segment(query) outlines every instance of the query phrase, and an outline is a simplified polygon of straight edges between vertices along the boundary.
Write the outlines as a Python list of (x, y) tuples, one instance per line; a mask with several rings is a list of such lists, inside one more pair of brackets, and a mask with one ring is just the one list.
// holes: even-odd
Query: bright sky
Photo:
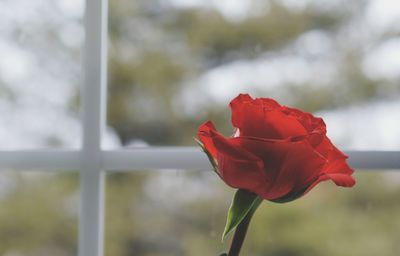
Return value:
[(325, 112), (316, 113), (317, 116), (322, 116), (328, 128), (328, 136), (334, 141), (336, 145), (344, 149), (371, 150), (400, 150), (400, 134), (399, 130), (400, 124), (400, 100), (395, 101), (379, 102), (373, 102), (366, 104)]

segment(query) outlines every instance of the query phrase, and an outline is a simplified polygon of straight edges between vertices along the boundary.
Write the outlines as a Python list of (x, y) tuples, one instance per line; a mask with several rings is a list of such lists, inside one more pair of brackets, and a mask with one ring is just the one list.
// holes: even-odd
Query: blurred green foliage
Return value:
[[(390, 178), (371, 172), (356, 175), (359, 184), (352, 189), (337, 188), (333, 183), (322, 183), (303, 198), (287, 204), (277, 204), (270, 202), (263, 202), (252, 221), (242, 254), (258, 256), (267, 255), (279, 256), (322, 255), (332, 256), (375, 255), (395, 256), (400, 248), (396, 239), (400, 234), (400, 223), (396, 220), (400, 206), (397, 199), (400, 194), (399, 177), (399, 173), (389, 173)], [(217, 255), (229, 245), (229, 240), (222, 245), (220, 239), (233, 190), (228, 188), (217, 179), (207, 179), (206, 188), (212, 195), (195, 196), (183, 203), (175, 198), (177, 192), (192, 193), (188, 191), (180, 191), (186, 179), (181, 180), (180, 175), (172, 173), (163, 177), (173, 184), (166, 190), (155, 186), (146, 188), (147, 193), (137, 195), (135, 183), (129, 180), (136, 180), (136, 174), (127, 174), (125, 189), (119, 188), (117, 194), (111, 181), (113, 174), (109, 177), (108, 192), (109, 200), (107, 226), (110, 229), (116, 226), (121, 228), (115, 233), (108, 229), (106, 249), (107, 255), (189, 255), (193, 256), (208, 255)], [(147, 178), (151, 179), (161, 174), (154, 172)], [(190, 178), (201, 178), (200, 174)], [(124, 211), (126, 215), (115, 214)], [(151, 195), (158, 194), (155, 200)], [(109, 199), (113, 196), (116, 200)], [(214, 176), (210, 173), (205, 175)]]
[(78, 185), (78, 175), (73, 173), (61, 174), (40, 173), (38, 172), (30, 171), (21, 173), (8, 172), (2, 173), (1, 179), (10, 181), (7, 187), (1, 191), (0, 204), (0, 255), (28, 255), (32, 256), (53, 255), (77, 255), (77, 215), (78, 211), (77, 207), (79, 198)]
[[(109, 95), (108, 122), (117, 132), (123, 144), (139, 139), (151, 144), (164, 145), (193, 145), (191, 138), (199, 123), (207, 119), (213, 119), (222, 132), (229, 134), (232, 129), (229, 123), (229, 112), (226, 105), (215, 104), (206, 92), (202, 95), (192, 94), (193, 98), (199, 97), (202, 101), (210, 103), (196, 110), (195, 114), (185, 115), (182, 110), (186, 108), (182, 96), (185, 91), (192, 88), (194, 83), (201, 75), (210, 70), (236, 61), (253, 60), (265, 54), (290, 56), (292, 50), (289, 46), (305, 33), (312, 31), (319, 31), (333, 38), (343, 36), (343, 29), (354, 29), (355, 35), (357, 27), (351, 28), (351, 20), (364, 10), (367, 2), (358, 2), (329, 10), (319, 9), (312, 5), (303, 9), (290, 8), (278, 1), (260, 1), (267, 5), (252, 10), (256, 13), (243, 19), (233, 20), (228, 19), (217, 10), (210, 8), (174, 8), (162, 1), (138, 1), (114, 0), (110, 2), (109, 41)], [(372, 79), (366, 76), (362, 69), (362, 61), (366, 50), (354, 43), (346, 45), (338, 45), (332, 54), (337, 61), (338, 77), (325, 86), (311, 82), (307, 84), (280, 84), (279, 90), (259, 87), (257, 95), (274, 97), (282, 101), (309, 111), (335, 108), (367, 101), (377, 97), (386, 96), (400, 91), (398, 85), (377, 79)]]
[[(257, 15), (232, 22), (216, 10), (203, 8), (177, 9), (157, 0), (145, 1), (111, 0), (109, 26), (109, 75), (108, 123), (116, 132), (124, 145), (137, 138), (156, 145), (195, 145), (192, 139), (199, 124), (207, 119), (212, 119), (226, 136), (232, 132), (228, 108), (212, 102), (192, 115), (183, 114), (184, 105), (180, 97), (191, 81), (210, 69), (239, 60), (251, 60), (266, 52), (279, 52), (307, 31), (316, 29), (334, 35), (355, 13), (347, 8), (322, 11), (313, 8), (291, 9), (277, 1), (268, 1), (270, 7), (258, 10)], [(220, 239), (233, 190), (228, 188), (212, 173), (170, 173), (166, 176), (156, 171), (130, 173), (112, 173), (107, 176), (105, 255), (110, 256), (193, 256), (216, 255), (225, 250), (230, 242), (221, 243)], [(397, 240), (400, 234), (400, 222), (396, 220), (400, 207), (400, 187), (396, 182), (400, 177), (396, 173), (390, 181), (385, 174), (364, 173), (357, 175), (358, 183), (354, 189), (342, 189), (328, 183), (322, 184), (303, 198), (288, 204), (263, 203), (254, 218), (244, 245), (243, 255), (260, 256), (355, 256), (398, 255), (400, 246)], [(78, 175), (39, 175), (34, 180), (28, 175), (12, 174), (16, 182), (12, 188), (0, 198), (0, 255), (15, 256), (77, 255), (77, 213)], [(339, 54), (346, 56), (346, 63), (341, 66), (340, 77), (329, 86), (284, 84), (279, 92), (261, 88), (259, 93), (290, 99), (291, 104), (309, 111), (333, 108), (371, 100), (384, 92), (398, 90), (393, 85), (365, 77), (361, 68), (361, 49), (344, 49)], [(201, 94), (192, 97), (207, 97)]]

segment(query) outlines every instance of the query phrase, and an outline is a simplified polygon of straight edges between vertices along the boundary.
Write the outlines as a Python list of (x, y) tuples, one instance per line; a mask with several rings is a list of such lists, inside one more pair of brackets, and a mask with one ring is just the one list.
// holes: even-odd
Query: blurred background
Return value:
[[(193, 138), (199, 125), (206, 120), (212, 120), (226, 137), (232, 134), (228, 102), (239, 93), (249, 93), (254, 97), (271, 97), (286, 105), (302, 108), (324, 118), (328, 127), (328, 134), (341, 149), (372, 150), (400, 150), (400, 142), (400, 2), (388, 0), (250, 0), (246, 1), (226, 0), (109, 0), (108, 92), (107, 131), (102, 144), (105, 149), (132, 147), (195, 145)], [(84, 39), (83, 16), (84, 0), (1, 0), (0, 9), (0, 150), (52, 149), (79, 149), (81, 140), (80, 99), (79, 90), (82, 80), (82, 50)], [(216, 255), (227, 248), (229, 242), (221, 243), (221, 236), (228, 207), (234, 191), (223, 184), (214, 173), (179, 170), (135, 170), (134, 173), (111, 173), (107, 175), (105, 252), (107, 256)], [(306, 197), (289, 204), (263, 203), (252, 222), (242, 255), (306, 256), (321, 255), (333, 256), (382, 255), (396, 255), (400, 248), (396, 240), (400, 233), (400, 220), (396, 217), (400, 209), (400, 173), (393, 171), (383, 173), (377, 172), (356, 172), (358, 183), (353, 189), (341, 189), (327, 182), (320, 185)], [(70, 170), (65, 173), (1, 170), (0, 175), (0, 256), (19, 256), (76, 255), (79, 195), (78, 174)]]

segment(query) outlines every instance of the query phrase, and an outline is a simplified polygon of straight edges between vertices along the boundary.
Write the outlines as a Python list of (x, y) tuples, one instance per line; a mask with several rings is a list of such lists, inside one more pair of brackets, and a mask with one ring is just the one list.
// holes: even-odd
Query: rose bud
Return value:
[(252, 99), (248, 94), (241, 94), (230, 102), (232, 113), (232, 123), (236, 131), (232, 137), (226, 138), (218, 132), (212, 122), (208, 121), (200, 126), (197, 135), (205, 151), (209, 157), (218, 175), (223, 179), (225, 183), (234, 188), (243, 189), (254, 193), (264, 199), (276, 202), (287, 202), (301, 197), (322, 181), (331, 180), (338, 186), (351, 187), (356, 183), (352, 175), (353, 171), (346, 162), (347, 156), (335, 147), (326, 135), (326, 126), (322, 119), (297, 109), (281, 105), (273, 99), (265, 98)]

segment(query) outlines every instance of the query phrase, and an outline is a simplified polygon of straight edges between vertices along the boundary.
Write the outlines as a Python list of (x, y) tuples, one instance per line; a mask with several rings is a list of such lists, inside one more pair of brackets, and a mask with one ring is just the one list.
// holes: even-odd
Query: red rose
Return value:
[(337, 186), (350, 187), (356, 183), (352, 175), (353, 171), (346, 162), (347, 157), (333, 145), (326, 135), (326, 126), (322, 119), (294, 108), (282, 106), (273, 99), (263, 98), (252, 99), (248, 94), (241, 94), (230, 102), (232, 113), (232, 123), (236, 130), (235, 134), (227, 139), (218, 133), (212, 122), (208, 121), (199, 127), (198, 136), (211, 160), (218, 174), (229, 186), (250, 191), (267, 200), (278, 202), (285, 202), (293, 200), (305, 194), (321, 181), (332, 180)]

